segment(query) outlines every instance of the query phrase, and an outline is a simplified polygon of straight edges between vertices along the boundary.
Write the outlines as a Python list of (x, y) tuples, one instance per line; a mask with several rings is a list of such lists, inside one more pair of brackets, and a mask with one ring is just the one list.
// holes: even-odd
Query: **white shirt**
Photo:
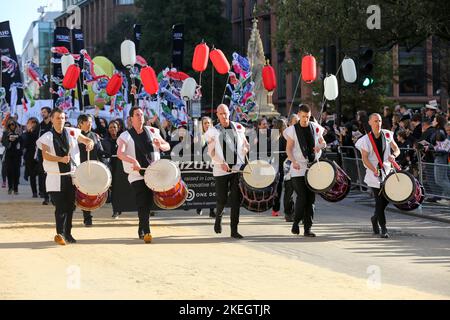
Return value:
[[(122, 140), (125, 144), (126, 147), (124, 153), (125, 154), (132, 157), (137, 160), (136, 155), (135, 143), (132, 137), (128, 131), (124, 131), (118, 138), (118, 140)], [(128, 180), (130, 183), (137, 181), (145, 179), (139, 172), (133, 169), (133, 164), (122, 160), (124, 170), (128, 175)], [(144, 130), (148, 133), (152, 142), (155, 138), (162, 139), (159, 129), (148, 126), (144, 126)], [(152, 161), (156, 161), (160, 159), (160, 155), (159, 150), (153, 143), (154, 152), (152, 156)]]
[[(208, 155), (212, 158), (213, 172), (213, 176), (222, 176), (233, 173), (225, 171), (221, 168), (221, 164), (225, 163), (222, 147), (222, 143), (219, 138), (220, 131), (214, 127), (210, 127), (205, 135), (207, 141), (214, 140), (214, 149), (211, 155), (210, 151), (208, 147)], [(244, 149), (246, 146), (245, 128), (237, 122), (230, 121), (231, 125), (236, 129), (237, 135), (237, 163), (230, 169), (235, 170), (240, 170), (241, 166), (245, 163), (245, 156)]]
[[(294, 140), (294, 144), (293, 155), (295, 160), (300, 166), (300, 170), (296, 170), (291, 163), (290, 170), (290, 177), (296, 177), (305, 176), (307, 170), (308, 160), (303, 156), (297, 136), (294, 124), (284, 130), (283, 135), (286, 139)], [(319, 141), (322, 137), (324, 130), (324, 128), (318, 124), (314, 122), (310, 122), (312, 125), (314, 133), (313, 132), (314, 137), (315, 147), (320, 147), (321, 145)], [(318, 153), (315, 153), (315, 160), (319, 159), (322, 153), (321, 149)]]
[[(43, 167), (47, 174), (46, 181), (46, 192), (57, 192), (61, 191), (61, 177), (58, 162), (50, 161), (43, 159)], [(71, 159), (75, 162), (76, 166), (71, 162), (71, 172), (74, 172), (76, 168), (80, 163), (80, 153), (77, 140), (81, 133), (81, 130), (76, 128), (64, 128), (65, 133), (69, 144), (69, 152)], [(45, 145), (49, 148), (50, 154), (56, 155), (53, 139), (53, 135), (52, 131), (47, 132), (38, 139), (36, 143), (38, 148), (42, 151), (42, 146)]]
[[(394, 133), (388, 130), (382, 129), (382, 136), (384, 152), (383, 157), (383, 166), (387, 175), (391, 170), (391, 162), (387, 160), (390, 154), (391, 156), (391, 148), (390, 143), (393, 141)], [(367, 134), (362, 137), (356, 142), (355, 147), (360, 151), (364, 150), (364, 151), (368, 152), (368, 160), (374, 167), (378, 167), (378, 159), (370, 141), (368, 134)], [(373, 172), (366, 167), (366, 173), (364, 181), (369, 187), (380, 188), (380, 182), (379, 178), (375, 176)], [(382, 181), (386, 177), (382, 171)]]

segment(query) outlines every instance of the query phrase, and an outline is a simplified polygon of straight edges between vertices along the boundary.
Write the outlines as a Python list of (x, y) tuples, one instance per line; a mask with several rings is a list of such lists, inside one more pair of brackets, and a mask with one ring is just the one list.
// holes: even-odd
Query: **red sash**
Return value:
[(384, 172), (384, 169), (383, 162), (377, 148), (376, 144), (374, 140), (373, 134), (371, 131), (368, 135), (370, 141), (375, 153), (379, 163), (380, 167)]

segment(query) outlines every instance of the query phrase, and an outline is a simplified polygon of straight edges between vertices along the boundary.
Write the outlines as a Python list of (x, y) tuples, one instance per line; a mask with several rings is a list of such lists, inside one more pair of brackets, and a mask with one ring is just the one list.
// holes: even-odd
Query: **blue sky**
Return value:
[(0, 22), (9, 20), (17, 54), (22, 54), (22, 43), (28, 29), (33, 21), (38, 19), (40, 15), (37, 11), (37, 8), (41, 6), (49, 6), (44, 10), (49, 11), (60, 11), (62, 8), (62, 0), (0, 0)]

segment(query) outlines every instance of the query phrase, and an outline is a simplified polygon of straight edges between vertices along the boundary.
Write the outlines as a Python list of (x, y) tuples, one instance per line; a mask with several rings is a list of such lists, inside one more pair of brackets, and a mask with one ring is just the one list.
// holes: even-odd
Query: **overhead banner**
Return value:
[[(72, 39), (72, 48), (71, 53), (76, 54), (80, 54), (80, 50), (85, 49), (84, 35), (82, 29), (71, 29)], [(81, 100), (77, 95), (80, 105), (80, 111), (84, 110), (84, 106), (89, 106), (89, 96), (85, 95)], [(80, 76), (77, 86), (78, 95), (82, 95), (81, 94), (85, 88), (86, 89), (83, 83), (83, 78), (84, 77)], [(84, 65), (84, 59), (80, 58), (78, 62), (80, 69), (83, 69)]]
[(183, 66), (184, 44), (184, 24), (177, 24), (172, 27), (172, 63), (173, 67), (177, 69), (179, 71), (183, 70)]
[(19, 64), (17, 58), (11, 31), (9, 21), (0, 22), (0, 48), (1, 70), (1, 80), (0, 87), (4, 88), (4, 93), (0, 95), (4, 98), (0, 100), (1, 111), (6, 111), (7, 104), (8, 106), (9, 104), (11, 113), (15, 113), (16, 105), (20, 102), (23, 97), (22, 83)]
[[(66, 27), (56, 27), (54, 32), (54, 36), (53, 47), (64, 47), (71, 51), (71, 39), (70, 30)], [(53, 74), (54, 80), (61, 81), (61, 83), (63, 79), (63, 75), (61, 66), (60, 55), (54, 53), (52, 61), (53, 70)], [(52, 87), (55, 93), (58, 91), (58, 86), (56, 82), (52, 80)], [(52, 98), (55, 103), (58, 98), (58, 94), (52, 94)]]

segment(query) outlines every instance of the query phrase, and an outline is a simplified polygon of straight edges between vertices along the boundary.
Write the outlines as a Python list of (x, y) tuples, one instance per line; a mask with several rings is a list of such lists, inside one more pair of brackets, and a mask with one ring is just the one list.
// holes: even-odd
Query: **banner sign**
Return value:
[[(70, 52), (71, 48), (71, 39), (70, 30), (66, 27), (56, 27), (54, 31), (54, 36), (53, 47), (66, 47)], [(62, 69), (60, 61), (60, 56), (54, 52), (52, 61), (53, 69), (53, 77), (60, 80), (62, 83), (63, 77)], [(58, 85), (53, 80), (52, 85), (54, 92), (58, 92)], [(52, 97), (54, 102), (58, 99), (58, 95), (53, 93)]]
[(183, 70), (183, 66), (184, 44), (184, 24), (177, 24), (172, 27), (172, 63), (173, 67), (177, 69), (179, 71)]

